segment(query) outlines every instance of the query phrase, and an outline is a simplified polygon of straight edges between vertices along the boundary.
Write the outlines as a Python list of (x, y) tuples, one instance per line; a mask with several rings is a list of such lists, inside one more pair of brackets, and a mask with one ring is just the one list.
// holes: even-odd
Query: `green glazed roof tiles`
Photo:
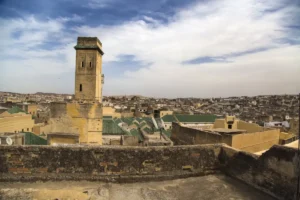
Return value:
[(20, 108), (16, 106), (13, 106), (13, 107), (7, 110), (7, 112), (11, 113), (9, 114), (13, 114), (21, 112), (27, 113), (25, 111)]

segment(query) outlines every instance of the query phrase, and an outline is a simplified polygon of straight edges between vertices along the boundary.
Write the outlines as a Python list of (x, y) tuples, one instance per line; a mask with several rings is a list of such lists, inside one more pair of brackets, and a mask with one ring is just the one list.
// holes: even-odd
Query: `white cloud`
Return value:
[[(105, 79), (104, 95), (119, 94), (140, 94), (148, 96), (181, 97), (186, 96), (206, 97), (213, 96), (247, 95), (285, 93), (297, 93), (300, 89), (300, 79), (295, 75), (300, 74), (298, 64), (300, 60), (299, 56), (300, 52), (299, 46), (289, 46), (274, 42), (279, 39), (288, 37), (290, 33), (285, 27), (291, 23), (287, 19), (296, 12), (298, 8), (288, 7), (273, 12), (265, 13), (264, 10), (270, 10), (280, 7), (282, 3), (251, 0), (238, 1), (228, 0), (225, 1), (208, 1), (208, 3), (197, 3), (180, 11), (174, 16), (168, 19), (168, 25), (144, 15), (142, 19), (129, 21), (119, 25), (91, 27), (87, 25), (73, 28), (74, 34), (64, 32), (65, 24), (71, 18), (63, 18), (41, 22), (32, 17), (24, 20), (3, 21), (8, 28), (1, 36), (7, 39), (5, 43), (9, 48), (5, 55), (11, 56), (20, 54), (28, 59), (26, 66), (40, 73), (49, 73), (54, 71), (58, 74), (73, 69), (75, 60), (73, 46), (78, 35), (89, 36), (96, 36), (102, 41), (105, 54), (103, 59), (105, 63), (119, 60), (121, 54), (127, 54), (134, 55), (136, 60), (146, 63), (154, 63), (150, 66), (134, 71), (128, 70), (123, 77)], [(184, 61), (207, 56), (220, 56), (252, 50), (259, 48), (271, 48), (265, 51), (231, 58), (229, 63), (211, 63), (191, 65), (183, 64)], [(45, 40), (56, 40), (61, 42), (61, 48), (54, 50), (36, 49), (31, 47), (45, 42)], [(19, 28), (25, 33), (17, 40), (12, 38), (10, 34)], [(20, 61), (10, 61), (0, 62), (1, 65), (10, 66), (25, 65)], [(101, 7), (106, 5), (107, 1), (89, 1)], [(22, 44), (22, 49), (14, 48), (13, 44)], [(64, 61), (60, 60), (60, 56), (65, 56)]]
[[(296, 8), (287, 7), (276, 12), (264, 13), (266, 9), (278, 8), (281, 4), (267, 4), (266, 2), (250, 0), (236, 1), (226, 0), (228, 1), (211, 1), (206, 4), (197, 4), (179, 12), (171, 18), (169, 24), (161, 24), (153, 26), (152, 21), (144, 16), (144, 20), (130, 21), (118, 26), (102, 26), (94, 28), (86, 26), (77, 28), (78, 33), (84, 35), (89, 34), (98, 36), (103, 43), (105, 53), (104, 62), (118, 60), (118, 55), (123, 54), (135, 55), (137, 60), (154, 64), (149, 68), (125, 73), (126, 77), (122, 79), (107, 80), (104, 91), (110, 94), (117, 94), (122, 91), (158, 96), (222, 96), (247, 94), (252, 95), (266, 93), (298, 93), (300, 82), (295, 75), (299, 70), (296, 64), (299, 60), (299, 46), (289, 47), (274, 42), (289, 35), (285, 27), (288, 22), (283, 20), (289, 18)], [(181, 62), (204, 56), (221, 56), (265, 47), (277, 49), (229, 59), (234, 63), (216, 63), (184, 66)]]

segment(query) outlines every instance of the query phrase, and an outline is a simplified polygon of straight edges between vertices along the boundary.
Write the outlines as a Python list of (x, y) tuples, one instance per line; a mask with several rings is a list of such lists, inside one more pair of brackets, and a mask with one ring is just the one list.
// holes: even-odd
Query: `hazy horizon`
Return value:
[(75, 0), (49, 1), (30, 0), (23, 2), (5, 0), (0, 3), (0, 23), (2, 27), (0, 48), (0, 91), (8, 91), (20, 93), (33, 93), (37, 92), (73, 94), (75, 73), (75, 46), (78, 36), (98, 37), (103, 45), (103, 72), (106, 77), (102, 95), (107, 96), (138, 95), (159, 98), (203, 98), (268, 95), (299, 94), (300, 90), (300, 5), (286, 0), (263, 1), (255, 0), (234, 1), (230, 0), (219, 1), (215, 0), (188, 1), (170, 0), (145, 1), (131, 0), (126, 1), (116, 0), (89, 0), (84, 3)]

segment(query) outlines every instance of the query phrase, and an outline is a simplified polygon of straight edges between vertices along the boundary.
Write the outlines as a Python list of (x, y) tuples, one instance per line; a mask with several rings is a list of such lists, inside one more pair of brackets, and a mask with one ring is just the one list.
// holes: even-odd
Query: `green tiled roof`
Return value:
[(174, 117), (173, 115), (166, 115), (162, 117), (163, 121), (166, 122), (170, 122), (177, 121)]
[(144, 139), (141, 134), (137, 129), (131, 129), (130, 132), (131, 135), (134, 136), (138, 137), (139, 139), (139, 141), (143, 141)]
[(103, 135), (124, 135), (124, 132), (123, 131), (117, 124), (114, 120), (104, 119), (103, 120)]
[(204, 115), (175, 115), (175, 116), (179, 121), (184, 123), (185, 122), (208, 122), (213, 123), (218, 117), (215, 115), (206, 114)]
[(170, 138), (171, 136), (171, 130), (162, 130), (162, 131), (166, 136)]
[(127, 125), (131, 125), (134, 119), (135, 118), (129, 117), (125, 118), (122, 118), (122, 119)]
[(139, 122), (146, 121), (151, 121), (151, 118), (149, 117), (139, 117), (141, 118), (136, 118)]
[(141, 129), (143, 130), (147, 133), (149, 133), (147, 134), (154, 132), (148, 127), (143, 128), (145, 129)]
[(21, 112), (27, 113), (25, 111), (20, 108), (16, 106), (13, 106), (13, 107), (7, 110), (7, 112), (11, 113), (9, 114), (13, 114)]
[(122, 122), (123, 121), (119, 118), (118, 118), (114, 120), (116, 124), (118, 124)]
[(47, 145), (47, 140), (34, 134), (34, 133), (29, 132), (25, 132), (25, 144), (28, 145)]

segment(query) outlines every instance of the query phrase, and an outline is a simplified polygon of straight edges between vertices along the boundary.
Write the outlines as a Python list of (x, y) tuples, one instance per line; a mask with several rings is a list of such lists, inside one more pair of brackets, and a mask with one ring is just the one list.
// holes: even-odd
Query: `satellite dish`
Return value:
[(7, 137), (6, 140), (7, 145), (12, 145), (13, 142), (11, 138)]

